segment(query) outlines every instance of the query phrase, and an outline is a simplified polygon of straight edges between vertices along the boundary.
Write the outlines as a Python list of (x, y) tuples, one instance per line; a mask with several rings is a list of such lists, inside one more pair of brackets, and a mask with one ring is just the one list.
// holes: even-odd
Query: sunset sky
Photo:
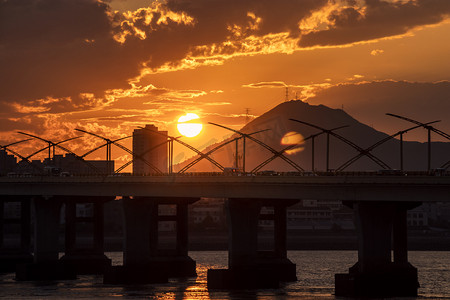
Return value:
[[(450, 133), (450, 0), (179, 0), (175, 1), (127, 0), (0, 0), (0, 144), (4, 145), (24, 138), (17, 131), (33, 133), (56, 142), (80, 134), (73, 129), (80, 128), (114, 139), (131, 134), (133, 129), (151, 123), (176, 136), (176, 119), (188, 112), (198, 114), (204, 123), (213, 121), (239, 130), (249, 119), (259, 116), (285, 100), (287, 86), (289, 99), (298, 99), (313, 105), (323, 104), (335, 108), (341, 108), (360, 121), (387, 133), (394, 133), (410, 125), (402, 121), (385, 116), (388, 111), (425, 122), (442, 119), (435, 127)], [(227, 132), (206, 124), (198, 137), (184, 140), (199, 148), (226, 137)], [(102, 142), (96, 138), (83, 137), (66, 146), (80, 155)], [(14, 147), (25, 155), (46, 144), (28, 142)], [(115, 149), (113, 157), (126, 161), (130, 155)], [(91, 154), (90, 159), (106, 158), (102, 151)], [(423, 139), (425, 134), (409, 137)], [(131, 141), (124, 140), (123, 144), (129, 146)]]

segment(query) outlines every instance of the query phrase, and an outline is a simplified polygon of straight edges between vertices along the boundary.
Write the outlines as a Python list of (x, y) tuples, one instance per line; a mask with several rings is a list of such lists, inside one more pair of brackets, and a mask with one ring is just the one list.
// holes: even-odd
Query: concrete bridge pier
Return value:
[[(124, 197), (123, 201), (125, 221), (125, 236), (123, 266), (115, 266), (110, 268), (104, 277), (104, 283), (120, 284), (121, 283), (152, 283), (167, 282), (169, 277), (187, 277), (196, 276), (196, 262), (188, 256), (188, 205), (200, 199), (197, 198), (167, 198), (145, 197)], [(175, 221), (176, 233), (175, 249), (160, 249), (161, 243), (159, 236), (159, 232), (158, 228), (161, 221)], [(174, 205), (176, 208), (175, 214), (167, 215), (159, 215), (159, 205)]]
[[(105, 202), (112, 201), (116, 197), (64, 197), (65, 211), (65, 254), (60, 260), (75, 269), (78, 274), (103, 274), (104, 270), (111, 265), (111, 259), (105, 256), (104, 251), (104, 212), (103, 208)], [(92, 232), (92, 240), (85, 236), (90, 242), (80, 245), (77, 240), (77, 223), (82, 223), (85, 225), (91, 224)], [(93, 205), (92, 215), (88, 216), (77, 216), (77, 204), (90, 203)]]
[[(419, 203), (391, 202), (362, 202), (344, 203), (348, 206), (353, 207), (358, 237), (358, 262), (350, 268), (348, 274), (335, 274), (335, 295), (342, 296), (363, 297), (368, 296), (389, 297), (393, 296), (408, 297), (417, 296), (417, 290), (419, 286), (417, 274), (417, 269), (408, 262), (407, 253), (407, 226), (406, 211), (421, 204)], [(394, 253), (394, 259), (392, 262), (391, 253), (392, 249)]]
[[(281, 200), (267, 202), (267, 200), (247, 199), (238, 199), (228, 199), (227, 205), (228, 213), (229, 241), (229, 250), (228, 269), (212, 269), (208, 270), (208, 288), (213, 289), (267, 288), (278, 288), (280, 281), (296, 281), (296, 266), (287, 258), (286, 241), (286, 207), (293, 204), (298, 201), (289, 200), (285, 201)], [(265, 215), (264, 218), (274, 220), (274, 247), (273, 251), (265, 252), (258, 251), (258, 224), (261, 216), (260, 213), (262, 206), (274, 206), (274, 212), (271, 216)]]
[(16, 280), (48, 280), (75, 279), (76, 275), (73, 269), (59, 262), (59, 242), (60, 214), (62, 203), (62, 198), (49, 196), (35, 196), (32, 201), (35, 220), (34, 233), (34, 262), (30, 264), (22, 264), (17, 266), (16, 275)]
[[(31, 252), (31, 198), (24, 196), (4, 196), (0, 201), (0, 273), (5, 272), (15, 272), (17, 264), (29, 263), (33, 262), (33, 256)], [(4, 209), (7, 203), (14, 203), (11, 205), (19, 205), (20, 209), (18, 218), (15, 216), (5, 216), (5, 211)], [(5, 227), (11, 224), (16, 224), (20, 226), (20, 231), (13, 236), (5, 236)]]

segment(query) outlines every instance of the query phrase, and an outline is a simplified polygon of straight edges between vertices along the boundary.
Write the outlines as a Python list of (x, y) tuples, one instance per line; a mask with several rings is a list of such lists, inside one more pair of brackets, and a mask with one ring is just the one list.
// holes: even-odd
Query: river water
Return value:
[[(206, 273), (208, 268), (227, 268), (227, 251), (193, 251), (189, 254), (197, 263), (198, 278), (172, 279), (166, 284), (130, 285), (117, 286), (113, 285), (106, 285), (102, 283), (102, 276), (94, 275), (80, 275), (77, 280), (73, 280), (49, 282), (15, 282), (13, 273), (0, 275), (0, 298), (9, 299), (108, 299), (116, 298), (137, 299), (260, 299), (341, 299), (334, 296), (334, 273), (345, 273), (357, 260), (357, 251), (289, 251), (288, 256), (297, 266), (297, 273), (298, 281), (284, 284), (278, 289), (269, 289), (234, 291), (208, 291), (206, 284)], [(450, 251), (410, 251), (409, 260), (419, 271), (419, 278), (420, 286), (418, 299), (450, 299)], [(122, 252), (106, 253), (113, 261), (113, 265), (122, 265)]]

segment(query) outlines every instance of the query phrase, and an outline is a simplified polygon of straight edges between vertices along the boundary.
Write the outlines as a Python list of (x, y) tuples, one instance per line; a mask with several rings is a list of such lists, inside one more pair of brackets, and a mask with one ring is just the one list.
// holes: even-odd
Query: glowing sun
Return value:
[(184, 136), (189, 137), (194, 137), (198, 135), (201, 131), (203, 127), (203, 126), (200, 122), (199, 118), (200, 119), (198, 115), (194, 113), (188, 113), (185, 115), (180, 117), (178, 120), (177, 128), (180, 133)]

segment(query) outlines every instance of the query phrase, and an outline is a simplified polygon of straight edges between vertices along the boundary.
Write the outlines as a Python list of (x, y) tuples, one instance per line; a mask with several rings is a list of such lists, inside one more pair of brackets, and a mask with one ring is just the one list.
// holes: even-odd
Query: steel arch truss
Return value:
[[(322, 130), (322, 132), (308, 136), (308, 137), (303, 139), (300, 143), (290, 145), (279, 151), (271, 157), (266, 160), (256, 167), (251, 171), (252, 173), (257, 172), (266, 165), (278, 157), (285, 152), (286, 152), (293, 148), (310, 139), (314, 142), (315, 137), (319, 136), (324, 133), (326, 132)], [(349, 126), (341, 126), (331, 129), (331, 131), (332, 131), (347, 127)], [(313, 167), (312, 170), (314, 173), (314, 167)], [(312, 159), (314, 160), (314, 153)], [(315, 165), (314, 164), (313, 162), (313, 166)]]
[(107, 158), (111, 158), (110, 152), (111, 150), (111, 145), (114, 144), (114, 145), (132, 155), (133, 159), (133, 161), (135, 157), (141, 160), (147, 165), (155, 171), (157, 173), (162, 174), (164, 173), (155, 166), (149, 162), (140, 155), (136, 155), (134, 152), (122, 145), (116, 142), (132, 136), (129, 136), (121, 138), (120, 138), (116, 140), (111, 140), (109, 139), (94, 133), (89, 132), (81, 129), (75, 129), (75, 130), (94, 136), (104, 140), (106, 143), (96, 148), (91, 150), (83, 155), (83, 157), (105, 146), (107, 146)]
[(390, 169), (390, 167), (380, 159), (371, 153), (362, 148), (351, 141), (336, 133), (331, 130), (327, 129), (302, 121), (294, 119), (289, 119), (291, 120), (323, 131), (324, 132), (337, 138), (353, 148), (359, 152), (361, 156), (366, 156), (376, 163), (377, 164), (384, 169)]
[(284, 151), (280, 153), (280, 151), (275, 150), (275, 149), (261, 141), (253, 137), (249, 134), (244, 133), (225, 126), (218, 124), (210, 122), (208, 123), (234, 132), (238, 134), (243, 138), (247, 138), (258, 144), (271, 152), (274, 156), (279, 157), (285, 161), (290, 165), (296, 169), (297, 171), (302, 172), (305, 170), (293, 161), (285, 156), (283, 154)]
[[(365, 149), (364, 148), (365, 152), (369, 152), (388, 141), (395, 138), (395, 137), (400, 136), (412, 130), (413, 130), (423, 126), (420, 125), (416, 125), (418, 126), (411, 127), (407, 129), (400, 131), (381, 140), (376, 143)], [(338, 169), (337, 167), (337, 171), (343, 171), (352, 164), (365, 155), (363, 153), (359, 153), (359, 154), (350, 159), (339, 167)], [(438, 122), (440, 121), (433, 121), (431, 122), (425, 123), (426, 125)]]
[(17, 152), (11, 149), (9, 149), (9, 147), (23, 142), (31, 140), (32, 139), (24, 139), (26, 140), (22, 140), (15, 142), (9, 144), (4, 146), (0, 145), (0, 149), (4, 149), (5, 151), (9, 152), (18, 157), (23, 161), (24, 161), (30, 165), (41, 173), (43, 173), (43, 169), (34, 164), (30, 161), (28, 157), (25, 157), (20, 154)]
[(429, 126), (429, 124), (440, 122), (440, 120), (426, 123), (424, 123), (405, 117), (390, 113), (386, 113), (386, 115), (387, 115), (401, 119), (408, 121), (417, 125), (419, 126), (417, 127), (422, 127), (428, 130), (430, 130), (440, 135), (448, 140), (450, 140), (450, 135), (432, 126)]
[[(39, 140), (43, 141), (49, 144), (49, 146), (44, 148), (44, 150), (51, 147), (56, 147), (68, 153), (72, 154), (75, 158), (79, 160), (88, 166), (92, 169), (97, 173), (100, 173), (98, 169), (94, 166), (88, 162), (86, 161), (78, 155), (65, 147), (64, 147), (60, 145), (63, 141), (56, 143), (53, 142), (49, 140), (42, 138), (38, 136), (23, 132), (17, 132), (20, 134), (32, 137)], [(74, 137), (76, 138), (71, 138), (74, 139), (79, 137)]]
[[(178, 172), (179, 173), (183, 173), (196, 164), (205, 158), (208, 159), (212, 153), (229, 144), (233, 142), (236, 142), (242, 138), (243, 137), (237, 137), (233, 139), (231, 139), (217, 146), (205, 153), (200, 154), (200, 157), (199, 157), (187, 165)], [(267, 130), (262, 130), (250, 134), (248, 135), (253, 135)], [(223, 171), (225, 169), (222, 167), (221, 171)]]
[[(430, 172), (431, 166), (431, 131), (443, 137), (448, 140), (450, 140), (450, 135), (432, 126), (429, 126), (429, 124), (438, 122), (438, 121), (426, 123), (423, 123), (406, 117), (390, 113), (386, 113), (386, 116), (387, 115), (407, 121), (416, 124), (420, 127), (422, 127), (428, 130), (428, 169)], [(450, 166), (450, 161), (447, 162), (440, 167), (446, 169)]]
[[(52, 146), (53, 148), (53, 158), (55, 154), (55, 148), (56, 146), (61, 144), (81, 137), (78, 136), (76, 137), (71, 138), (58, 142), (54, 143), (49, 141), (49, 145), (36, 151), (26, 157), (29, 159), (43, 151), (49, 149), (49, 153), (50, 153)], [(49, 160), (51, 158), (49, 154)]]
[[(216, 150), (223, 146), (223, 145), (216, 147), (217, 149), (214, 149), (207, 152), (209, 153), (204, 153), (192, 146), (180, 140), (181, 136), (177, 137), (170, 136), (166, 135), (163, 136), (167, 136), (168, 140), (167, 142), (169, 142), (173, 143), (173, 141), (177, 142), (198, 154), (200, 157), (196, 159), (192, 162), (187, 165), (178, 172), (178, 173), (182, 174), (183, 173), (203, 159), (207, 159), (209, 161), (222, 171), (224, 170), (224, 167), (219, 163), (215, 160), (210, 157), (209, 155)], [(139, 127), (142, 129), (158, 134), (163, 135), (163, 134), (156, 131), (151, 130), (144, 127)], [(154, 150), (152, 149), (147, 152)], [(159, 145), (155, 147), (153, 148), (155, 148), (159, 146)]]

